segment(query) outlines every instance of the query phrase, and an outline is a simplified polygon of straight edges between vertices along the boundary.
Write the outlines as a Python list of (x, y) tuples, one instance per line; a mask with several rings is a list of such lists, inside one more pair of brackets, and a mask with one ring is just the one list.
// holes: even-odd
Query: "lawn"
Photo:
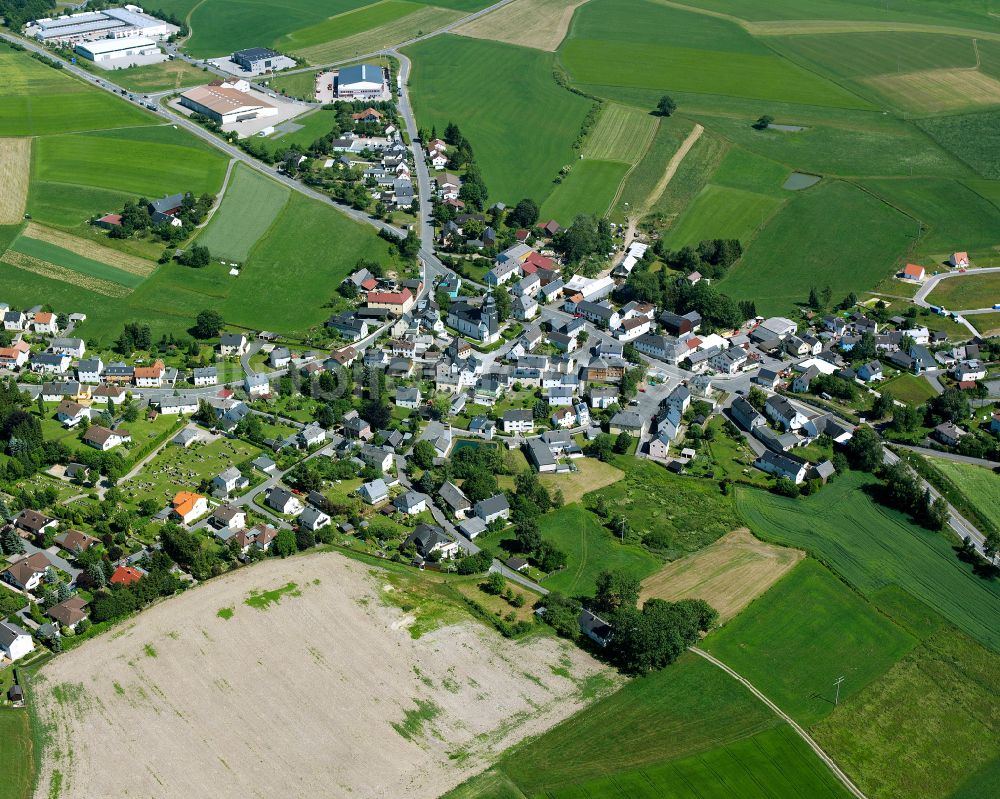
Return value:
[(577, 470), (567, 474), (539, 474), (539, 480), (549, 491), (560, 490), (566, 503), (580, 502), (586, 494), (616, 482), (624, 477), (624, 472), (612, 465), (592, 458), (579, 458), (572, 461)]
[(972, 271), (953, 277), (941, 280), (927, 298), (928, 302), (952, 310), (990, 308), (1000, 301), (1000, 273), (990, 273), (978, 275)]
[(264, 145), (271, 153), (298, 143), (305, 151), (316, 141), (332, 131), (336, 115), (332, 110), (320, 109), (297, 118), (291, 123), (299, 128), (286, 133), (277, 132), (263, 140)]
[(545, 219), (555, 219), (564, 226), (569, 226), (577, 214), (607, 215), (622, 180), (629, 169), (629, 164), (616, 161), (605, 161), (585, 159), (577, 161), (569, 174), (551, 193), (541, 207), (541, 217)]
[(33, 783), (34, 761), (32, 754), (32, 740), (29, 713), (27, 709), (10, 709), (0, 709), (0, 739), (4, 744), (0, 749), (0, 771), (4, 778), (0, 781), (0, 799), (27, 799), (31, 794)]
[(991, 313), (971, 315), (967, 317), (968, 319), (982, 335), (997, 335), (1000, 331), (1000, 311)]
[[(1000, 657), (945, 624), (878, 678), (814, 727), (812, 733), (828, 753), (857, 780), (859, 787), (871, 796), (897, 799), (945, 799), (972, 773), (996, 763), (1000, 755)], [(982, 793), (966, 795), (986, 797), (995, 783), (973, 776)]]
[(527, 195), (541, 205), (554, 188), (552, 181), (562, 167), (577, 160), (573, 146), (591, 102), (558, 86), (553, 78), (554, 54), (494, 42), (444, 34), (406, 49), (414, 63), (409, 85), (415, 112), (422, 126), (437, 128), (439, 135), (450, 120), (455, 122), (472, 145), (492, 201), (516, 202)]
[(24, 136), (156, 124), (153, 115), (139, 110), (129, 103), (113, 98), (109, 93), (90, 87), (81, 80), (71, 76), (67, 72), (49, 67), (21, 52), (15, 52), (4, 44), (0, 44), (0, 72), (5, 77), (0, 88), (0, 136)]
[(965, 496), (972, 506), (999, 530), (1000, 528), (1000, 477), (988, 468), (971, 464), (958, 462), (944, 458), (928, 457), (928, 461), (950, 481), (955, 489)]
[(794, 719), (808, 727), (834, 711), (834, 679), (845, 676), (839, 695), (843, 702), (884, 673), (917, 643), (913, 636), (889, 621), (818, 562), (807, 558), (733, 620), (704, 640), (704, 648), (748, 679)]
[(209, 225), (199, 237), (198, 243), (207, 247), (214, 256), (228, 258), (240, 262), (246, 261), (258, 240), (264, 236), (287, 202), (290, 192), (287, 187), (242, 164), (238, 164), (232, 174), (225, 194)]
[(315, 72), (300, 72), (293, 74), (281, 74), (268, 80), (268, 85), (274, 90), (288, 96), (309, 100), (315, 100)]
[(819, 558), (862, 593), (870, 596), (889, 585), (896, 584), (983, 644), (1000, 652), (1000, 631), (995, 622), (1000, 609), (1000, 583), (975, 576), (970, 567), (959, 560), (955, 551), (958, 542), (950, 532), (934, 533), (912, 524), (903, 515), (878, 505), (861, 488), (873, 479), (868, 475), (852, 473), (839, 478), (816, 495), (800, 500), (791, 500), (758, 490), (737, 488), (737, 507), (759, 538), (804, 549)]
[[(584, 5), (576, 12), (568, 38), (560, 48), (560, 57), (575, 82), (598, 86), (611, 99), (618, 99), (617, 88), (631, 88), (704, 93), (821, 106), (868, 108), (868, 102), (834, 84), (774, 54), (737, 25), (727, 21), (639, 0), (611, 0), (601, 3)], [(629, 26), (620, 25), (621, 19), (629, 19)]]
[[(116, 84), (133, 92), (145, 93), (175, 90), (203, 84), (213, 78), (202, 69), (180, 58), (157, 63), (116, 70), (109, 76)], [(91, 70), (96, 75), (108, 75), (103, 69), (96, 67)]]
[(690, 126), (687, 121), (674, 118), (659, 119), (653, 138), (644, 155), (635, 168), (626, 179), (622, 191), (618, 210), (624, 215), (630, 209), (641, 209), (651, 202), (651, 197), (670, 160), (690, 130)]
[(717, 482), (676, 476), (652, 461), (621, 457), (613, 463), (625, 472), (625, 478), (588, 496), (589, 503), (596, 502), (598, 497), (604, 498), (611, 519), (618, 520), (624, 516), (627, 522), (630, 535), (639, 536), (646, 545), (670, 561), (701, 548), (741, 525), (732, 498), (721, 495)]
[(821, 185), (799, 193), (762, 229), (741, 261), (720, 283), (724, 291), (736, 299), (753, 299), (761, 314), (790, 313), (807, 300), (811, 288), (831, 287), (834, 297), (842, 297), (851, 291), (861, 291), (872, 287), (887, 274), (894, 271), (912, 243), (915, 230), (911, 221), (899, 212), (849, 184), (838, 181)]
[(921, 405), (937, 393), (928, 380), (923, 377), (907, 373), (901, 373), (896, 377), (890, 379), (879, 386), (879, 391), (889, 391), (894, 398), (911, 405)]
[(636, 544), (624, 544), (600, 523), (599, 518), (579, 504), (574, 503), (540, 517), (539, 522), (543, 539), (549, 541), (569, 556), (566, 568), (552, 574), (543, 581), (544, 587), (571, 596), (592, 596), (596, 589), (596, 578), (603, 570), (623, 570), (640, 580), (656, 571), (661, 564), (660, 560)]

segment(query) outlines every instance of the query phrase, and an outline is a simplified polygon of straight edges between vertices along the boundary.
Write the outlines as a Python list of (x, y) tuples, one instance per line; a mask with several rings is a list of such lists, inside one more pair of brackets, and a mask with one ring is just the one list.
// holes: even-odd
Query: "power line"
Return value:
[(836, 689), (835, 706), (839, 706), (839, 699), (840, 687), (845, 678), (844, 676), (840, 676), (835, 682)]

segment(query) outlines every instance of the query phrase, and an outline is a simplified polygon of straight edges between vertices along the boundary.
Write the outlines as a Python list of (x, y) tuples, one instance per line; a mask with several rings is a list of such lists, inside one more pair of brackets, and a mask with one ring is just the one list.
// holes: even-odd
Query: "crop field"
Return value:
[(9, 709), (0, 709), (0, 740), (5, 741), (4, 746), (0, 748), (0, 769), (5, 776), (0, 785), (0, 799), (27, 799), (31, 792), (33, 775), (29, 713), (26, 709)]
[(586, 494), (617, 482), (625, 475), (622, 471), (610, 464), (591, 458), (582, 458), (574, 461), (577, 470), (568, 474), (539, 474), (539, 480), (550, 492), (558, 490), (562, 492), (565, 503), (580, 502)]
[[(127, 297), (131, 289), (120, 283), (95, 276), (90, 271), (101, 271), (98, 264), (77, 258), (71, 258), (71, 254), (65, 251), (48, 251), (51, 256), (61, 260), (72, 261), (73, 267), (67, 267), (20, 250), (36, 250), (43, 249), (31, 240), (22, 239), (17, 242), (19, 249), (12, 247), (0, 256), (0, 261), (21, 271), (33, 274), (90, 292), (108, 297), (117, 298)], [(84, 296), (82, 300), (85, 304), (90, 299)]]
[(618, 210), (623, 217), (628, 203), (628, 208), (642, 209), (648, 207), (656, 199), (653, 195), (673, 156), (690, 131), (687, 121), (674, 118), (667, 118), (659, 120), (653, 137), (644, 155), (635, 168), (625, 180), (619, 200)]
[(720, 237), (738, 239), (746, 244), (756, 231), (763, 227), (770, 218), (782, 205), (782, 200), (776, 197), (744, 190), (708, 184), (702, 191), (670, 231), (667, 238), (671, 246), (675, 248), (689, 245), (696, 246), (701, 240)]
[(605, 215), (614, 201), (617, 190), (631, 165), (617, 161), (606, 161), (583, 159), (573, 163), (571, 172), (556, 187), (541, 206), (540, 215), (546, 219), (556, 219), (562, 226), (569, 226), (577, 214)]
[[(370, 28), (362, 28), (366, 21), (358, 20), (352, 27), (359, 27), (359, 32), (319, 44), (296, 49), (295, 54), (314, 64), (324, 63), (351, 58), (361, 54), (396, 45), (444, 26), (462, 17), (463, 12), (431, 6), (412, 4), (416, 8), (407, 14)], [(367, 9), (355, 13), (359, 15), (367, 15)], [(396, 4), (404, 0), (391, 0)]]
[(928, 302), (955, 310), (990, 308), (1000, 300), (1000, 273), (990, 273), (977, 275), (973, 272), (966, 272), (940, 281), (927, 297)]
[[(704, 93), (821, 106), (867, 108), (868, 102), (774, 54), (736, 24), (720, 19), (638, 0), (615, 0), (585, 5), (577, 11), (567, 39), (560, 50), (561, 59), (576, 82), (603, 87), (605, 96), (615, 99), (617, 88), (636, 88)], [(628, 27), (618, 24), (625, 18), (630, 20)]]
[(578, 160), (572, 147), (591, 104), (589, 100), (558, 87), (553, 77), (553, 55), (540, 51), (471, 38), (445, 35), (406, 48), (414, 63), (410, 81), (414, 110), (422, 126), (442, 129), (453, 120), (472, 145), (492, 201), (515, 202), (524, 197), (531, 197), (541, 206), (554, 187), (552, 181), (563, 166)]
[(895, 583), (981, 643), (1000, 652), (1000, 632), (994, 622), (1000, 609), (1000, 584), (975, 576), (967, 565), (958, 560), (954, 548), (959, 543), (949, 532), (933, 533), (910, 523), (904, 516), (877, 504), (859, 488), (872, 481), (869, 476), (853, 473), (840, 478), (817, 495), (800, 501), (787, 500), (759, 490), (737, 489), (737, 506), (753, 531), (763, 539), (801, 548), (820, 558), (866, 596)]
[[(726, 155), (730, 145), (722, 138), (704, 129), (702, 133), (691, 145), (684, 157), (677, 166), (674, 174), (665, 186), (661, 177), (650, 196), (649, 208), (654, 214), (668, 222), (673, 222), (694, 199), (707, 183), (709, 177)], [(685, 143), (698, 130), (694, 128), (685, 139)]]
[(812, 287), (819, 289), (829, 285), (835, 297), (844, 297), (848, 292), (868, 289), (896, 270), (915, 234), (911, 221), (894, 209), (849, 184), (833, 182), (799, 193), (762, 229), (740, 263), (719, 282), (734, 299), (755, 299), (759, 313), (791, 313), (799, 302), (804, 304)]
[(919, 112), (940, 112), (966, 109), (972, 106), (990, 106), (1000, 103), (1000, 81), (975, 69), (937, 69), (894, 75), (883, 75), (867, 78), (864, 82), (891, 99), (902, 109)]
[[(1000, 657), (947, 625), (924, 640), (884, 674), (815, 726), (812, 732), (823, 747), (851, 774), (856, 774), (859, 785), (868, 795), (896, 799), (945, 799), (971, 774), (1000, 758)], [(989, 782), (979, 782), (982, 797), (990, 795)]]
[(153, 262), (122, 251), (103, 246), (93, 241), (38, 224), (30, 221), (23, 231), (22, 236), (47, 243), (85, 258), (143, 278), (150, 276), (158, 266)]
[(945, 458), (928, 457), (932, 464), (950, 480), (954, 487), (964, 495), (976, 509), (980, 513), (1000, 529), (1000, 477), (988, 468), (971, 464), (953, 461)]
[(124, 270), (66, 248), (49, 240), (33, 237), (34, 230), (28, 228), (11, 245), (11, 251), (55, 264), (59, 266), (102, 281), (114, 283), (131, 289), (141, 284), (156, 265), (149, 263), (144, 274), (131, 270)]
[(731, 497), (723, 496), (715, 483), (673, 475), (659, 465), (647, 460), (620, 458), (614, 464), (625, 472), (625, 478), (590, 496), (592, 501), (601, 495), (607, 504), (611, 518), (625, 517), (631, 534), (639, 535), (647, 546), (663, 555), (668, 560), (673, 560), (704, 547), (741, 525)]
[(943, 147), (984, 177), (996, 180), (1000, 177), (1000, 165), (995, 156), (1000, 146), (1000, 111), (987, 112), (945, 117), (929, 117), (915, 122)]
[(570, 596), (592, 596), (596, 588), (596, 577), (604, 570), (624, 570), (638, 579), (643, 579), (657, 570), (660, 564), (659, 560), (637, 545), (624, 544), (602, 525), (596, 516), (578, 504), (570, 504), (540, 517), (539, 521), (542, 537), (567, 553), (568, 561), (565, 568), (544, 579), (544, 586), (550, 590), (559, 591)]
[(0, 139), (0, 183), (5, 187), (0, 200), (0, 225), (17, 224), (23, 220), (28, 190), (31, 159), (31, 139)]
[(937, 393), (928, 380), (923, 377), (907, 373), (903, 373), (881, 384), (879, 391), (889, 391), (894, 398), (911, 405), (921, 405)]
[[(484, 765), (488, 758), (526, 736), (540, 733), (587, 703), (581, 684), (613, 684), (605, 669), (570, 644), (547, 636), (513, 647), (493, 630), (472, 622), (456, 607), (445, 612), (429, 580), (384, 572), (328, 552), (283, 560), (275, 559), (214, 581), (146, 610), (134, 623), (66, 654), (40, 670), (33, 682), (40, 717), (48, 720), (40, 792), (53, 796), (52, 767), (62, 770), (60, 798), (114, 795), (126, 779), (137, 793), (180, 798), (210, 789), (218, 797), (285, 794), (291, 779), (301, 794), (328, 794), (332, 785), (342, 794), (436, 797)], [(415, 629), (424, 611), (438, 614), (423, 627)]]
[(587, 0), (518, 0), (456, 28), (454, 32), (466, 36), (504, 42), (554, 52), (566, 36), (574, 11)]
[(222, 201), (209, 224), (199, 238), (199, 243), (207, 246), (212, 254), (240, 262), (246, 261), (256, 242), (265, 234), (288, 200), (290, 190), (285, 186), (242, 164), (238, 164), (235, 168)]
[(47, 134), (154, 124), (153, 116), (88, 85), (64, 72), (44, 65), (24, 53), (14, 51), (0, 43), (0, 73), (5, 77), (0, 88), (0, 137), (15, 136), (35, 136)]
[(641, 600), (652, 597), (675, 601), (685, 598), (702, 598), (720, 613), (720, 622), (725, 623), (779, 580), (805, 556), (801, 550), (766, 544), (758, 540), (746, 528), (732, 532), (699, 551), (667, 565), (661, 570), (643, 581)]
[(657, 119), (642, 110), (614, 103), (605, 105), (598, 119), (597, 123), (588, 135), (586, 143), (582, 151), (583, 158), (634, 163), (641, 159), (647, 148), (657, 125)]
[(885, 673), (896, 661), (917, 644), (915, 638), (891, 622), (816, 561), (808, 559), (798, 564), (791, 572), (728, 624), (705, 639), (703, 647), (745, 677), (794, 719), (808, 727), (834, 711), (833, 681), (844, 674), (840, 697), (842, 702)]
[(342, 39), (371, 30), (395, 21), (422, 8), (421, 4), (407, 0), (380, 0), (375, 3), (341, 13), (314, 25), (294, 31), (277, 41), (276, 46), (281, 51), (297, 51), (318, 46), (337, 39)]

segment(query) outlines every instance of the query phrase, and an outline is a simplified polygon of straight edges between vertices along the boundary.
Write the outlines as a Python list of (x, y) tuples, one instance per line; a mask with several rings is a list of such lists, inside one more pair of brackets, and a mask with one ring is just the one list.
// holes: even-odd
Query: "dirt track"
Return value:
[[(273, 560), (205, 584), (151, 608), (131, 622), (53, 660), (33, 683), (40, 718), (50, 720), (49, 740), (36, 797), (48, 797), (55, 781), (60, 799), (124, 796), (232, 798), (294, 796), (351, 797), (437, 797), (484, 766), (497, 751), (547, 728), (581, 707), (579, 683), (602, 668), (579, 650), (551, 637), (515, 645), (473, 621), (443, 627), (414, 641), (407, 628), (412, 619), (380, 599), (386, 586), (384, 573), (333, 553)], [(263, 610), (244, 603), (251, 590), (272, 591), (293, 581), (298, 588)], [(559, 665), (569, 669), (572, 680), (552, 673)], [(234, 609), (230, 619), (217, 615), (222, 608)]]

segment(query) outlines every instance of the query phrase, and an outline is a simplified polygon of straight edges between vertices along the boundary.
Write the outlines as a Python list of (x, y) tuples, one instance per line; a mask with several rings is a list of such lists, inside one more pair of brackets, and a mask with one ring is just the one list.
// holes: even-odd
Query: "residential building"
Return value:
[(201, 367), (192, 369), (192, 381), (195, 386), (201, 387), (217, 385), (218, 381), (218, 373), (216, 367)]
[(786, 478), (798, 484), (804, 481), (810, 465), (805, 461), (772, 451), (768, 449), (754, 461), (754, 466), (766, 472), (777, 476)]
[(458, 486), (450, 481), (446, 481), (442, 485), (438, 492), (441, 499), (449, 506), (456, 517), (463, 518), (472, 506), (471, 502)]
[(28, 537), (39, 537), (58, 526), (60, 520), (45, 515), (32, 509), (23, 509), (15, 518), (13, 523), (16, 529), (19, 533)]
[(504, 412), (501, 418), (501, 432), (508, 433), (521, 434), (531, 432), (534, 430), (535, 421), (531, 409), (512, 409)]
[(12, 661), (16, 661), (31, 653), (34, 649), (34, 643), (31, 634), (16, 624), (4, 620), (0, 622), (0, 654)]
[(443, 560), (452, 558), (458, 553), (459, 545), (447, 536), (442, 528), (422, 523), (418, 525), (410, 535), (404, 540), (404, 547), (413, 546), (418, 554), (423, 558), (428, 558), (433, 554)]
[(799, 430), (809, 418), (794, 406), (787, 398), (779, 395), (773, 395), (765, 402), (765, 414), (773, 421), (787, 431)]
[(494, 496), (476, 503), (474, 507), (474, 513), (488, 525), (498, 519), (508, 519), (510, 514), (510, 508), (506, 497), (503, 493), (499, 493)]
[(308, 530), (315, 532), (330, 525), (332, 520), (328, 514), (308, 504), (302, 511), (298, 520), (301, 526)]
[(212, 482), (213, 492), (217, 495), (227, 497), (245, 488), (249, 485), (249, 480), (235, 467), (229, 467), (213, 478)]
[(164, 363), (160, 360), (156, 360), (151, 366), (142, 366), (134, 368), (134, 377), (136, 386), (149, 388), (154, 387), (161, 387), (165, 370)]
[(79, 382), (89, 384), (97, 384), (101, 383), (104, 366), (103, 362), (99, 357), (79, 361), (77, 367), (77, 378)]
[(17, 561), (0, 574), (0, 578), (9, 584), (23, 591), (34, 591), (40, 584), (47, 570), (52, 565), (47, 556), (41, 552), (36, 552)]
[(279, 486), (275, 486), (268, 492), (266, 503), (272, 509), (282, 514), (291, 515), (297, 515), (302, 511), (303, 507), (302, 502), (288, 490)]
[(358, 489), (358, 493), (363, 500), (369, 504), (377, 504), (383, 502), (388, 499), (389, 494), (387, 485), (381, 477), (365, 483)]
[(108, 451), (120, 445), (127, 443), (131, 443), (131, 435), (127, 431), (120, 429), (109, 429), (99, 425), (91, 425), (84, 434), (83, 439), (84, 443), (92, 447), (101, 451)]
[(184, 524), (189, 524), (208, 512), (208, 505), (207, 498), (197, 493), (186, 491), (179, 491), (172, 500), (172, 514)]
[(384, 309), (395, 315), (400, 316), (408, 312), (413, 306), (415, 302), (414, 296), (407, 287), (399, 291), (392, 292), (374, 291), (368, 291), (366, 300), (369, 308)]
[(62, 627), (75, 631), (77, 626), (86, 616), (84, 609), (88, 604), (86, 600), (77, 595), (69, 598), (50, 607), (46, 614)]
[(220, 338), (219, 351), (220, 355), (225, 356), (242, 356), (248, 351), (248, 342), (246, 336), (242, 334), (230, 333), (223, 333)]

